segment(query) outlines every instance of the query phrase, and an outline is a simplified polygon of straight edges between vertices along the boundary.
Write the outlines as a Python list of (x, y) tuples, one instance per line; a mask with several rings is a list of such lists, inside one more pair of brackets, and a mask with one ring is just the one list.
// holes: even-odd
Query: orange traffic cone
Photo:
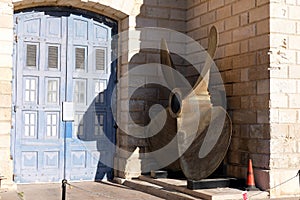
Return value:
[(246, 190), (251, 191), (257, 191), (258, 189), (257, 187), (256, 189), (254, 178), (252, 163), (252, 161), (253, 160), (249, 159), (248, 164), (247, 179), (247, 186)]

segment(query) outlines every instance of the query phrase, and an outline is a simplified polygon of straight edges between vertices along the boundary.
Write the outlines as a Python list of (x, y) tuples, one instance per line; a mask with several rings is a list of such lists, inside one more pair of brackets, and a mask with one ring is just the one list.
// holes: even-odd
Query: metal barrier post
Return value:
[(67, 181), (68, 180), (64, 179), (62, 181), (62, 200), (66, 200), (66, 189)]

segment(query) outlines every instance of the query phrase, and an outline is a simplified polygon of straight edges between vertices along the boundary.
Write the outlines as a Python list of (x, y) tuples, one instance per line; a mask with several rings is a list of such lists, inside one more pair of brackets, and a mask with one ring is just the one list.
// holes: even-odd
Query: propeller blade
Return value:
[[(213, 62), (213, 58), (215, 54), (217, 46), (218, 40), (218, 34), (215, 26), (212, 26), (210, 30), (208, 41), (207, 57), (204, 64), (203, 70), (202, 70), (200, 75), (193, 88), (193, 89), (196, 94), (200, 94), (202, 93), (204, 88), (203, 86), (206, 84), (207, 85), (206, 89), (208, 87), (209, 77), (209, 73), (211, 66)], [(204, 82), (201, 87), (199, 87), (197, 86), (201, 83), (199, 82)]]
[[(232, 127), (230, 119), (225, 110), (221, 107), (213, 107), (209, 112), (205, 118), (205, 122), (199, 122), (199, 131), (196, 135), (196, 138), (189, 147), (180, 158), (180, 165), (183, 172), (187, 179), (194, 180), (200, 180), (209, 176), (216, 170), (223, 160), (230, 144)], [(183, 148), (186, 149), (183, 141), (178, 141), (179, 149)], [(185, 141), (188, 141), (188, 135), (186, 135)], [(208, 125), (206, 125), (206, 120), (210, 121)]]
[(162, 72), (165, 79), (169, 88), (175, 88), (176, 86), (176, 81), (174, 77), (173, 70), (171, 69), (174, 69), (174, 65), (168, 48), (167, 43), (165, 39), (162, 39), (161, 42), (161, 47), (160, 54), (161, 64), (171, 67), (169, 68), (162, 68)]

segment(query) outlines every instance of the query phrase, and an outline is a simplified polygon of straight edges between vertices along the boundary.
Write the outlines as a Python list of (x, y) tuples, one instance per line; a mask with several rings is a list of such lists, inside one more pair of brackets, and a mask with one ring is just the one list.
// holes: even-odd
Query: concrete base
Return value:
[[(245, 181), (234, 178), (216, 178), (212, 179), (203, 179), (198, 181), (192, 180), (188, 180), (187, 183), (187, 188), (192, 190), (199, 189), (207, 189), (225, 187), (230, 187), (234, 188), (238, 186), (244, 182)], [(243, 186), (242, 184), (241, 186)]]

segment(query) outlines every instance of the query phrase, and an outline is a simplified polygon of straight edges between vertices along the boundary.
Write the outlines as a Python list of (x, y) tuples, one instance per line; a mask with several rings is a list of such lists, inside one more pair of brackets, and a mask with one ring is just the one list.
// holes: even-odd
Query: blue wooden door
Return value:
[[(111, 28), (93, 20), (75, 15), (65, 15), (61, 16), (45, 14), (44, 12), (28, 12), (15, 14), (15, 28), (17, 39), (15, 46), (14, 89), (14, 111), (13, 115), (14, 133), (14, 167), (15, 181), (23, 183), (34, 182), (56, 182), (65, 177), (69, 180), (91, 180), (104, 178), (112, 171), (106, 165), (113, 162), (113, 156), (114, 150), (111, 145), (105, 145), (102, 138), (107, 137), (114, 143), (114, 133), (110, 106), (111, 88), (110, 80), (115, 78), (111, 72), (110, 45)], [(74, 103), (74, 114), (75, 118), (74, 122), (63, 122), (62, 103), (66, 101)], [(104, 165), (100, 162), (105, 156), (107, 160)]]

